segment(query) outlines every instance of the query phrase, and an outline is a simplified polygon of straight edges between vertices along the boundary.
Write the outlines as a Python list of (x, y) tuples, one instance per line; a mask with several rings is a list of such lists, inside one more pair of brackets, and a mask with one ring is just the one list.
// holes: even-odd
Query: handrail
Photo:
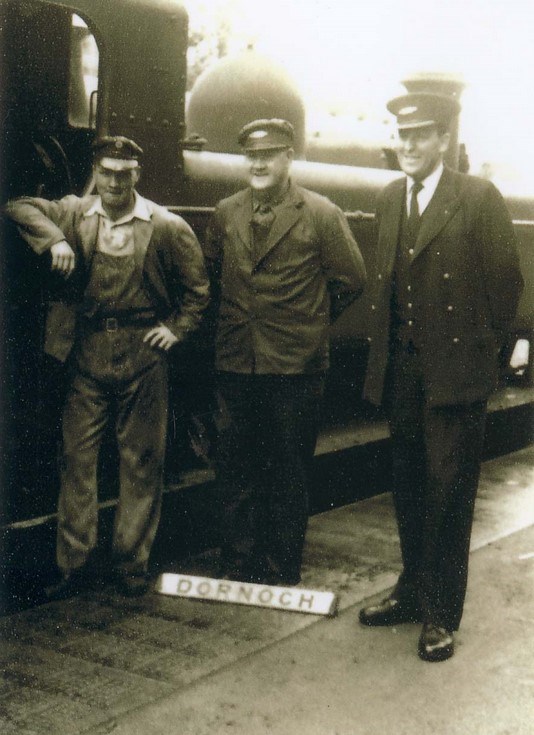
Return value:
[[(166, 208), (173, 213), (182, 214), (211, 214), (215, 211), (215, 207), (186, 205), (173, 205)], [(371, 212), (365, 212), (358, 210), (353, 211), (347, 211), (344, 213), (347, 219), (359, 221), (375, 221), (375, 214)], [(534, 220), (516, 220), (512, 220), (514, 226), (521, 226), (534, 227)]]

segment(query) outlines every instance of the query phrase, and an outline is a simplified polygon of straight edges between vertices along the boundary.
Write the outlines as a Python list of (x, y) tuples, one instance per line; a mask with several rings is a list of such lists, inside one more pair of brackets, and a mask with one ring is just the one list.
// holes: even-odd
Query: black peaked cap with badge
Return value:
[(275, 118), (270, 119), (259, 119), (246, 124), (241, 130), (238, 136), (238, 141), (245, 152), (250, 152), (262, 150), (279, 150), (291, 148), (294, 142), (294, 129), (292, 124), (286, 120)]
[(441, 94), (420, 92), (403, 95), (395, 98), (387, 103), (387, 110), (396, 116), (398, 129), (403, 130), (425, 127), (436, 125), (448, 128), (455, 116), (459, 114), (461, 108), (458, 100), (451, 96)]
[(98, 160), (104, 157), (123, 160), (140, 161), (143, 154), (142, 148), (132, 140), (123, 136), (103, 136), (96, 139), (92, 144), (94, 160)]

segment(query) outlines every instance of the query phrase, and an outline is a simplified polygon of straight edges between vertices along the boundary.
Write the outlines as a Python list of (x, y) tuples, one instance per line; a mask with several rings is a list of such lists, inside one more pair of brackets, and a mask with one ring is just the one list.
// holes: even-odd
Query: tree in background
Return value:
[(203, 3), (193, 0), (184, 3), (189, 14), (189, 36), (188, 59), (187, 92), (191, 90), (197, 78), (216, 61), (229, 53), (229, 47), (232, 39), (235, 34), (233, 28), (235, 16), (239, 9), (239, 3), (234, 0), (219, 0), (215, 2)]

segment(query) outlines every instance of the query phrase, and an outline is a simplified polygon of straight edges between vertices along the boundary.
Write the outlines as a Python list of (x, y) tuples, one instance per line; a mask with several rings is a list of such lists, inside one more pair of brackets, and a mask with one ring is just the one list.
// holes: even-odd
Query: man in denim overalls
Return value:
[(50, 252), (52, 269), (66, 278), (61, 300), (49, 305), (45, 351), (70, 365), (72, 377), (63, 413), (63, 448), (61, 464), (61, 485), (58, 509), (57, 562), (62, 578), (50, 591), (51, 598), (65, 597), (80, 591), (86, 583), (88, 558), (97, 543), (97, 477), (98, 455), (107, 426), (112, 421), (118, 449), (120, 491), (113, 532), (113, 561), (121, 590), (130, 596), (146, 592), (148, 559), (160, 516), (168, 401), (166, 352), (187, 338), (198, 325), (208, 301), (208, 285), (202, 253), (194, 234), (184, 220), (141, 196), (134, 190), (140, 175), (141, 148), (134, 142), (121, 136), (99, 138), (94, 145), (94, 173), (97, 195), (85, 197), (67, 196), (55, 202), (31, 197), (10, 202), (6, 211), (18, 225), (20, 233), (37, 254)]

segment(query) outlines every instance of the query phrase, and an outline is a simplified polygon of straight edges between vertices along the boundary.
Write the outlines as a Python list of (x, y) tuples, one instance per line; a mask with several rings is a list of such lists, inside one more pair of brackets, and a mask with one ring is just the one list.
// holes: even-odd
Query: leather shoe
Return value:
[(420, 612), (412, 606), (405, 604), (394, 598), (388, 597), (376, 605), (369, 606), (361, 609), (359, 613), (359, 620), (363, 625), (372, 626), (388, 626), (406, 623), (421, 622), (421, 616)]
[(88, 582), (86, 576), (82, 570), (73, 570), (64, 573), (58, 582), (45, 588), (45, 597), (50, 601), (64, 600), (78, 595), (88, 587)]
[(424, 623), (418, 644), (418, 653), (420, 658), (426, 661), (433, 662), (443, 661), (451, 657), (454, 652), (454, 642), (453, 633), (442, 627), (429, 623)]
[(130, 575), (124, 574), (119, 576), (118, 583), (119, 591), (127, 597), (135, 597), (145, 595), (149, 588), (149, 583), (145, 574), (132, 574)]
[(221, 561), (221, 574), (222, 578), (243, 583), (252, 583), (261, 584), (263, 581), (263, 571), (261, 562), (254, 558), (249, 559), (242, 556), (233, 556), (225, 555)]

